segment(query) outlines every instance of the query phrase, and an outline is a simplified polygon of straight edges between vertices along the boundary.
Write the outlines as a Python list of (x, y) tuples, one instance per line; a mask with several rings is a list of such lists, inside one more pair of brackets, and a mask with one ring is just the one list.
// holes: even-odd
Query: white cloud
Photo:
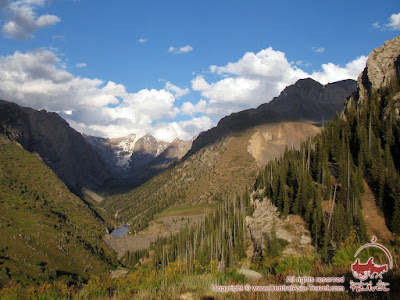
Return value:
[(165, 85), (165, 88), (166, 90), (171, 92), (174, 93), (176, 99), (178, 99), (185, 95), (189, 94), (190, 92), (191, 91), (187, 88), (182, 89), (182, 88), (179, 87), (174, 85), (168, 81)]
[[(208, 83), (203, 76), (198, 76), (192, 80), (192, 86), (193, 90), (200, 91), (202, 96), (208, 99), (209, 104), (224, 103), (228, 106), (233, 106), (247, 108), (255, 106), (269, 101), (288, 85), (293, 83), (301, 78), (307, 77), (308, 74), (298, 68), (291, 65), (286, 58), (283, 52), (273, 50), (272, 48), (268, 48), (256, 53), (248, 52), (240, 59), (237, 62), (229, 63), (225, 66), (211, 66), (210, 71), (225, 77), (213, 83)], [(214, 110), (219, 112), (219, 109)]]
[(310, 67), (311, 65), (311, 63), (302, 61), (303, 60), (299, 60), (295, 62), (291, 62), (291, 64), (294, 64), (298, 66), (306, 67)]
[(312, 50), (317, 53), (324, 53), (325, 52), (325, 48), (323, 47), (312, 47)]
[(343, 67), (336, 65), (332, 63), (324, 64), (322, 66), (322, 71), (315, 71), (309, 76), (323, 84), (325, 84), (341, 80), (350, 79), (357, 79), (358, 76), (365, 67), (368, 56), (361, 56), (356, 59), (348, 63)]
[(367, 56), (362, 56), (350, 62), (344, 66), (337, 65), (332, 63), (323, 64), (320, 70), (308, 73), (298, 67), (307, 65), (301, 61), (289, 63), (283, 52), (273, 50), (272, 48), (268, 48), (256, 53), (248, 52), (236, 62), (231, 62), (224, 66), (211, 66), (209, 71), (220, 76), (220, 78), (213, 82), (207, 81), (205, 77), (201, 75), (196, 76), (192, 81), (192, 89), (201, 93), (203, 99), (195, 104), (186, 101), (181, 108), (182, 113), (192, 116), (196, 114), (205, 114), (213, 117), (215, 123), (218, 119), (230, 113), (257, 106), (263, 103), (268, 102), (278, 95), (285, 87), (294, 83), (300, 79), (310, 77), (324, 84), (340, 80), (349, 79), (356, 79), (365, 66)]
[(186, 46), (178, 48), (176, 48), (172, 46), (169, 48), (169, 52), (175, 54), (181, 54), (186, 53), (192, 51), (193, 51), (193, 49), (190, 45), (186, 45)]
[(76, 66), (78, 68), (83, 68), (87, 66), (86, 63), (77, 63)]
[(187, 140), (192, 138), (199, 133), (206, 130), (210, 129), (214, 125), (211, 119), (206, 116), (201, 116), (203, 117), (196, 118), (186, 121), (175, 122), (169, 123), (161, 123), (156, 125), (150, 133), (158, 139), (164, 140), (171, 141), (177, 137), (184, 140)]
[(110, 81), (106, 82), (96, 79), (76, 77), (62, 68), (62, 62), (58, 56), (49, 50), (38, 50), (34, 52), (22, 53), (16, 52), (12, 55), (0, 58), (0, 99), (16, 102), (20, 105), (57, 112), (69, 122), (71, 126), (81, 132), (98, 136), (115, 137), (124, 136), (133, 132), (142, 132), (157, 133), (159, 137), (165, 135), (163, 139), (168, 140), (176, 138), (190, 138), (190, 134), (196, 134), (200, 130), (207, 129), (213, 125), (209, 119), (197, 118), (188, 121), (168, 123), (168, 120), (174, 120), (180, 112), (179, 108), (175, 106), (176, 95), (183, 95), (188, 89), (181, 89), (169, 83), (166, 89), (144, 89), (134, 93), (128, 93), (123, 85)]
[(390, 18), (389, 19), (389, 23), (385, 25), (393, 30), (400, 30), (400, 12), (396, 14), (392, 14)]
[(6, 21), (2, 28), (2, 31), (5, 36), (12, 39), (28, 39), (34, 37), (34, 32), (41, 28), (52, 26), (61, 21), (61, 19), (54, 15), (42, 15), (38, 17), (35, 11), (44, 6), (46, 1), (42, 0), (29, 0), (7, 1), (2, 0), (0, 7), (3, 9)]
[(208, 103), (205, 100), (201, 99), (197, 104), (193, 105), (193, 103), (189, 102), (184, 102), (181, 108), (182, 113), (193, 116), (194, 115), (197, 113), (204, 112), (206, 112)]
[(142, 38), (141, 38), (137, 41), (141, 44), (143, 44), (147, 42), (149, 40)]
[(192, 85), (192, 89), (196, 91), (204, 91), (209, 89), (210, 87), (210, 86), (206, 81), (203, 76), (199, 75), (191, 81)]

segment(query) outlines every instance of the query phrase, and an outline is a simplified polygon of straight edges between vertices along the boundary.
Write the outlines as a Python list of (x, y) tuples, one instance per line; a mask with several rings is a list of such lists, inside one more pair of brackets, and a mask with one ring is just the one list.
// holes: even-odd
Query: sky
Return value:
[(206, 0), (201, 1), (183, 0), (79, 0), (0, 0), (0, 98), (24, 106), (58, 112), (74, 129), (86, 134), (105, 137), (121, 137), (133, 133), (149, 133), (162, 140), (171, 141), (176, 138), (187, 140), (201, 132), (215, 126), (222, 117), (241, 110), (256, 107), (271, 100), (287, 86), (302, 78), (310, 77), (324, 84), (345, 79), (356, 79), (365, 66), (368, 54), (388, 40), (400, 34), (400, 4), (398, 0), (365, 1), (353, 0), (326, 1)]

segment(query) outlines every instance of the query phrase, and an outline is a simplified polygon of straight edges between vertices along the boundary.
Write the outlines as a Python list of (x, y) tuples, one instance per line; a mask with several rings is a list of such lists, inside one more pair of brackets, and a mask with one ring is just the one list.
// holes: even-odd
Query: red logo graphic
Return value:
[[(356, 260), (351, 266), (352, 273), (354, 277), (360, 280), (359, 282), (350, 281), (350, 288), (354, 291), (358, 292), (369, 291), (389, 291), (390, 289), (386, 287), (390, 284), (380, 280), (384, 278), (381, 276), (389, 270), (393, 268), (393, 260), (391, 254), (387, 248), (380, 244), (376, 243), (376, 238), (374, 235), (370, 243), (366, 244), (359, 248), (355, 255), (355, 257), (364, 249), (370, 247), (374, 247), (383, 250), (388, 258), (389, 264), (378, 265), (374, 263), (373, 257), (370, 257), (366, 263), (360, 263), (360, 259), (358, 257)], [(372, 281), (363, 282), (368, 279), (380, 279), (376, 285), (373, 285)]]
[[(383, 265), (379, 265), (375, 264), (372, 257), (371, 256), (366, 264), (360, 264), (359, 258), (357, 258), (355, 263), (351, 265), (351, 269), (354, 277), (357, 278), (362, 281), (366, 280), (368, 277), (372, 279), (375, 278), (379, 278), (377, 277), (382, 278), (382, 274), (387, 272), (388, 270), (388, 266), (387, 264)], [(374, 278), (374, 274), (376, 274), (376, 275)]]

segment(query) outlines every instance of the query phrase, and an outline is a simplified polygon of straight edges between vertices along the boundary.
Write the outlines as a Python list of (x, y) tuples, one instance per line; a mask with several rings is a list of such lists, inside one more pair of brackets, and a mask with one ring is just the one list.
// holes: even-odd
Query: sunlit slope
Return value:
[(0, 265), (0, 285), (6, 284), (10, 279), (21, 283), (34, 282), (56, 279), (63, 279), (69, 281), (84, 280), (88, 278), (90, 274), (97, 274), (107, 271), (115, 262), (115, 256), (105, 245), (100, 238), (106, 229), (82, 200), (71, 193), (60, 179), (36, 156), (23, 149), (3, 135), (0, 135)]

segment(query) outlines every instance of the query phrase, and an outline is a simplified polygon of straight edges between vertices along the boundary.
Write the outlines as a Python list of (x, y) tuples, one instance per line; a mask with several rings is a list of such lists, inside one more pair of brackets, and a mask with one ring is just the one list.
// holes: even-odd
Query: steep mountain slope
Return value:
[(85, 141), (81, 135), (69, 126), (67, 122), (65, 121), (55, 113), (51, 113), (44, 110), (39, 111), (28, 108), (21, 107), (13, 103), (0, 100), (0, 132), (4, 133), (19, 142), (28, 151), (38, 153), (43, 160), (65, 183), (74, 193), (80, 195), (83, 187), (96, 191), (103, 191), (117, 183), (104, 163), (97, 152), (92, 149)]
[(230, 115), (221, 119), (216, 127), (200, 134), (193, 143), (191, 150), (187, 154), (188, 156), (197, 151), (206, 145), (212, 143), (225, 136), (251, 127), (271, 122), (286, 121), (300, 121), (310, 123), (321, 123), (331, 120), (338, 113), (342, 110), (345, 98), (355, 91), (357, 86), (355, 80), (346, 80), (328, 84), (325, 86), (309, 78), (300, 80), (293, 85), (289, 86), (282, 91), (280, 95), (268, 103), (262, 104), (258, 108), (246, 110), (236, 113)]
[(110, 269), (116, 262), (115, 256), (101, 239), (106, 230), (105, 226), (80, 198), (71, 193), (61, 180), (35, 155), (23, 149), (4, 135), (0, 133), (0, 236), (0, 286), (5, 285), (10, 279), (23, 284), (53, 280), (63, 280), (70, 282), (88, 279), (89, 275), (103, 273)]
[(277, 123), (264, 126), (260, 126), (237, 133), (225, 138), (214, 144), (208, 145), (175, 166), (166, 170), (141, 186), (127, 194), (117, 195), (107, 198), (103, 204), (105, 209), (116, 217), (122, 222), (132, 224), (131, 229), (138, 230), (145, 228), (154, 215), (173, 204), (182, 203), (207, 203), (219, 200), (235, 192), (244, 191), (252, 184), (259, 165), (265, 162), (259, 159), (259, 154), (269, 150), (271, 159), (285, 150), (285, 147), (298, 147), (301, 141), (319, 132), (319, 128), (305, 123)]

